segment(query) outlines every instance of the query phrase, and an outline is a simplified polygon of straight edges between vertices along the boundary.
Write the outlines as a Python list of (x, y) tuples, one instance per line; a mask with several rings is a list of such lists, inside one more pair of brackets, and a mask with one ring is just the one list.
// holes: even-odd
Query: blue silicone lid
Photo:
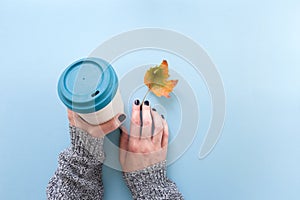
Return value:
[(60, 77), (58, 84), (58, 93), (59, 97), (66, 107), (76, 112), (81, 113), (91, 113), (99, 110), (103, 108), (108, 104), (109, 104), (115, 95), (118, 88), (118, 79), (116, 74), (113, 68), (109, 63), (104, 60), (99, 58), (89, 57), (77, 61), (67, 67)]

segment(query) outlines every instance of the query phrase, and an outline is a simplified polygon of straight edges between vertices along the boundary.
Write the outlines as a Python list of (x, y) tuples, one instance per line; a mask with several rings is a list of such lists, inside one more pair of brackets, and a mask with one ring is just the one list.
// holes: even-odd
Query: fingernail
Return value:
[(154, 108), (151, 109), (154, 111), (156, 111), (156, 109)]
[(137, 98), (134, 102), (135, 105), (139, 105), (140, 103), (140, 102)]
[(143, 102), (145, 103), (144, 104), (147, 106), (149, 106), (149, 101), (147, 100)]
[(165, 119), (164, 115), (161, 115), (162, 118)]
[(126, 115), (125, 114), (121, 114), (118, 118), (119, 121), (122, 122), (126, 119)]

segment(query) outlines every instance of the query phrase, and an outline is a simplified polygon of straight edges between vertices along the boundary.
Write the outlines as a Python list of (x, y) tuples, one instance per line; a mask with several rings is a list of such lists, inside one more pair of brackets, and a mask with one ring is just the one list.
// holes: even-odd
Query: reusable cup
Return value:
[(118, 78), (113, 68), (109, 63), (102, 59), (93, 57), (89, 57), (77, 61), (66, 68), (59, 78), (58, 87), (58, 93), (59, 97), (65, 106), (71, 110), (77, 113), (87, 122), (94, 125), (101, 124), (110, 120), (119, 113), (124, 113), (124, 105), (119, 91)]

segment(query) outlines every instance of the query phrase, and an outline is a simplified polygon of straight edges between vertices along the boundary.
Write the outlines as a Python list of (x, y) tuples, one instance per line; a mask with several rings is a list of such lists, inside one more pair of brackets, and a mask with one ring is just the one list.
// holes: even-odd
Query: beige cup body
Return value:
[(124, 113), (124, 105), (119, 89), (118, 89), (114, 97), (110, 103), (100, 110), (96, 112), (90, 113), (84, 113), (86, 114), (78, 113), (86, 122), (87, 122), (94, 125), (102, 124), (108, 121), (118, 114), (120, 113)]

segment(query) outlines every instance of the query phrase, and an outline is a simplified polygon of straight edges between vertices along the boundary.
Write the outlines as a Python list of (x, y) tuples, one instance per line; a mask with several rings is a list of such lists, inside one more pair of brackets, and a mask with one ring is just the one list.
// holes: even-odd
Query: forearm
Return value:
[(123, 173), (123, 177), (125, 180), (127, 185), (132, 193), (133, 199), (137, 200), (142, 199), (152, 200), (153, 199), (158, 200), (162, 199), (179, 200), (183, 200), (183, 196), (178, 190), (176, 184), (167, 178), (166, 173), (166, 161), (163, 161), (142, 170), (134, 171), (136, 172)]
[(103, 138), (94, 138), (84, 131), (70, 125), (71, 147), (62, 152), (59, 156), (59, 164), (54, 176), (50, 180), (47, 189), (47, 196), (49, 200), (56, 199), (103, 199), (103, 186), (101, 174), (102, 170), (102, 164), (104, 160), (103, 145)]

